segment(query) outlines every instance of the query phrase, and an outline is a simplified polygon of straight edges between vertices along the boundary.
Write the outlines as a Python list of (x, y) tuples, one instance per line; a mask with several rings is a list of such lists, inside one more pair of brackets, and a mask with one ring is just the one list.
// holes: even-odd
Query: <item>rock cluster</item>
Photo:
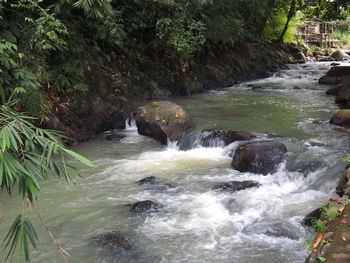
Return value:
[(336, 85), (327, 90), (327, 95), (334, 95), (336, 103), (339, 103), (344, 108), (338, 112), (331, 118), (330, 123), (336, 125), (341, 126), (345, 128), (350, 128), (350, 70), (350, 66), (335, 66), (325, 75), (327, 76), (322, 77), (319, 82), (322, 84)]

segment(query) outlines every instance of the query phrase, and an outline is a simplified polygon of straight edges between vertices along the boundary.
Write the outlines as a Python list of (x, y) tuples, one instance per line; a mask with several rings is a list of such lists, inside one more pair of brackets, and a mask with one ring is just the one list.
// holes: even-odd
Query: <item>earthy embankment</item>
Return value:
[[(306, 263), (326, 262), (329, 263), (350, 263), (350, 206), (349, 202), (350, 196), (350, 169), (349, 165), (344, 173), (340, 178), (335, 192), (340, 196), (324, 206), (322, 218), (316, 218), (327, 227), (325, 230), (320, 231), (313, 242), (313, 251), (306, 261)], [(327, 75), (320, 79), (320, 83), (331, 85), (333, 85), (327, 92), (328, 95), (334, 95), (336, 101), (342, 109), (331, 118), (330, 122), (346, 129), (350, 128), (350, 66), (338, 66), (332, 68), (327, 74)], [(333, 216), (327, 215), (327, 212), (333, 209), (337, 212)]]
[(99, 66), (94, 69), (89, 69), (84, 80), (89, 87), (89, 91), (77, 93), (67, 104), (60, 101), (53, 101), (55, 110), (51, 115), (46, 123), (46, 127), (63, 131), (68, 137), (72, 138), (71, 143), (85, 141), (94, 137), (99, 133), (116, 128), (124, 128), (126, 118), (133, 110), (130, 106), (132, 102), (156, 99), (166, 99), (173, 96), (187, 96), (210, 89), (225, 87), (245, 80), (265, 77), (288, 63), (299, 61), (306, 58), (295, 45), (279, 44), (263, 41), (252, 43), (240, 42), (231, 50), (218, 50), (214, 53), (198, 55), (190, 64), (181, 69), (175, 68), (168, 63), (150, 62), (149, 68), (141, 68), (133, 66), (126, 58), (121, 58), (109, 63), (97, 54), (93, 54)]

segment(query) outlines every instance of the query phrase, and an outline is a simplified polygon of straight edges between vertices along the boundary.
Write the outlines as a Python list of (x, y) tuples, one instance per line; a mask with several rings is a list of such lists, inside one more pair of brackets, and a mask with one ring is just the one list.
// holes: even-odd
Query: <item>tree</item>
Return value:
[(350, 1), (346, 0), (335, 0), (331, 1), (325, 0), (319, 0), (314, 2), (314, 7), (310, 8), (309, 15), (312, 17), (320, 17), (324, 20), (343, 20), (348, 18), (349, 17), (350, 9)]
[(287, 32), (288, 27), (291, 20), (295, 15), (297, 10), (297, 0), (292, 0), (290, 4), (289, 11), (288, 13), (286, 22), (284, 27), (278, 39), (278, 42), (283, 42), (284, 37), (286, 32)]
[[(80, 176), (79, 172), (67, 162), (67, 158), (74, 158), (83, 163), (89, 166), (95, 166), (95, 164), (84, 157), (69, 149), (62, 143), (60, 139), (62, 135), (58, 132), (44, 129), (36, 127), (32, 122), (33, 118), (29, 117), (23, 113), (16, 111), (18, 100), (14, 100), (10, 99), (6, 101), (4, 89), (0, 87), (0, 95), (1, 99), (0, 112), (0, 189), (7, 191), (11, 196), (13, 189), (17, 185), (18, 192), (23, 202), (36, 211), (41, 221), (42, 220), (34, 205), (40, 190), (40, 182), (49, 179), (49, 177), (57, 177), (65, 179), (67, 183), (72, 183), (72, 176)], [(23, 214), (19, 214), (13, 223), (8, 233), (5, 238), (5, 247), (8, 251), (6, 259), (12, 258), (18, 246), (22, 260), (30, 261), (29, 243), (36, 249), (38, 238), (32, 223)], [(64, 258), (65, 257), (63, 248), (57, 247)]]

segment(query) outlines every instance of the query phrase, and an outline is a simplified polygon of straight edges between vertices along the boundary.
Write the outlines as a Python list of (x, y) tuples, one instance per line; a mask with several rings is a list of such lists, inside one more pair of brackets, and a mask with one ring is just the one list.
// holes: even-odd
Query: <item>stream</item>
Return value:
[[(150, 138), (138, 135), (135, 125), (131, 120), (126, 129), (119, 132), (127, 136), (118, 143), (109, 142), (103, 137), (75, 146), (75, 150), (96, 162), (97, 168), (80, 167), (85, 179), (77, 179), (75, 187), (55, 179), (43, 183), (38, 205), (38, 209), (50, 227), (60, 245), (70, 254), (69, 263), (122, 263), (126, 262), (149, 263), (157, 262), (216, 263), (303, 263), (309, 253), (302, 244), (311, 234), (300, 225), (305, 215), (324, 204), (334, 193), (337, 180), (344, 170), (344, 157), (350, 150), (349, 133), (329, 124), (329, 119), (338, 109), (333, 97), (325, 94), (327, 86), (318, 85), (318, 79), (330, 69), (330, 63), (309, 63), (298, 65), (289, 65), (289, 69), (284, 69), (265, 79), (245, 83), (184, 98), (171, 99), (189, 113), (195, 124), (196, 130), (189, 134), (185, 150), (180, 150), (175, 142), (164, 146)], [(236, 142), (221, 148), (220, 143), (212, 142), (210, 147), (202, 147), (198, 142), (199, 130), (214, 129), (248, 130), (256, 134), (258, 140), (276, 140), (284, 143), (288, 148), (287, 161), (281, 164), (277, 172), (266, 176), (239, 172), (231, 168), (232, 152), (244, 142)], [(104, 255), (89, 242), (91, 237), (118, 229), (132, 244), (132, 249), (117, 255)], [(40, 239), (39, 249), (32, 254), (32, 263), (54, 263), (63, 261), (44, 229), (33, 215)], [(10, 198), (4, 193), (0, 193), (4, 206), (4, 216), (0, 225), (0, 238), (6, 234), (14, 217), (22, 210), (16, 198)], [(161, 212), (144, 215), (131, 214), (123, 205), (144, 200), (152, 200), (165, 205)], [(233, 181), (257, 180), (262, 186), (231, 193), (212, 189), (217, 183)], [(154, 185), (139, 185), (135, 182), (149, 176), (157, 176), (161, 182)], [(171, 184), (176, 187), (168, 189), (165, 184)]]

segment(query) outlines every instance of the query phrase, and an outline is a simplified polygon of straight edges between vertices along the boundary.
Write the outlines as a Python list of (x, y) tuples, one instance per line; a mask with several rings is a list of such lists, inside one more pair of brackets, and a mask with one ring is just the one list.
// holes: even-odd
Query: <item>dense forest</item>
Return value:
[[(284, 42), (293, 42), (294, 24), (307, 17), (320, 17), (326, 20), (344, 19), (349, 15), (350, 3), (346, 0), (327, 1), (279, 0), (177, 0), (147, 0), (143, 1), (89, 0), (0, 0), (0, 129), (0, 186), (3, 191), (13, 192), (13, 185), (18, 184), (19, 193), (28, 205), (32, 207), (40, 188), (40, 181), (48, 179), (50, 173), (71, 182), (70, 174), (80, 174), (67, 164), (64, 156), (75, 158), (88, 165), (93, 166), (92, 162), (68, 149), (60, 140), (67, 140), (62, 134), (44, 129), (59, 126), (49, 125), (54, 115), (64, 114), (69, 111), (78, 112), (84, 103), (99, 98), (120, 110), (126, 108), (131, 98), (149, 98), (142, 95), (147, 90), (157, 90), (160, 85), (176, 95), (189, 95), (188, 86), (198, 86), (199, 65), (214, 61), (237, 65), (238, 71), (249, 70), (250, 65), (240, 61), (237, 54), (248, 53), (249, 57), (259, 56), (259, 46), (265, 53), (263, 57), (276, 57), (285, 62), (282, 52), (295, 52), (295, 48), (280, 46)], [(33, 225), (21, 214), (15, 221), (7, 237), (8, 258), (13, 254), (18, 244), (23, 252), (23, 259), (29, 260), (29, 242), (35, 247), (37, 238)], [(68, 125), (59, 128), (68, 136), (73, 134)], [(263, 61), (250, 63), (270, 64), (268, 60)], [(277, 66), (273, 63), (269, 69), (273, 70)], [(2, 213), (0, 199), (0, 219)]]
[[(100, 0), (58, 1), (10, 1), (2, 0), (0, 4), (1, 24), (1, 70), (0, 83), (5, 89), (6, 96), (12, 94), (21, 99), (19, 107), (34, 116), (45, 120), (55, 105), (67, 103), (87, 92), (95, 92), (116, 104), (121, 104), (127, 96), (135, 96), (137, 92), (133, 86), (145, 83), (151, 78), (156, 79), (165, 78), (168, 83), (177, 76), (186, 74), (190, 66), (199, 58), (217, 55), (239, 47), (239, 43), (258, 41), (265, 39), (281, 41), (285, 38), (289, 23), (298, 10), (303, 10), (311, 15), (321, 15), (328, 19), (340, 18), (348, 5), (347, 1), (318, 1), (318, 6), (309, 10), (307, 4), (300, 0), (280, 1), (276, 0), (266, 1), (253, 0), (249, 1), (196, 1), (157, 1), (131, 2)], [(97, 75), (106, 75), (110, 87), (108, 91), (99, 90)], [(161, 71), (167, 77), (159, 76)]]

